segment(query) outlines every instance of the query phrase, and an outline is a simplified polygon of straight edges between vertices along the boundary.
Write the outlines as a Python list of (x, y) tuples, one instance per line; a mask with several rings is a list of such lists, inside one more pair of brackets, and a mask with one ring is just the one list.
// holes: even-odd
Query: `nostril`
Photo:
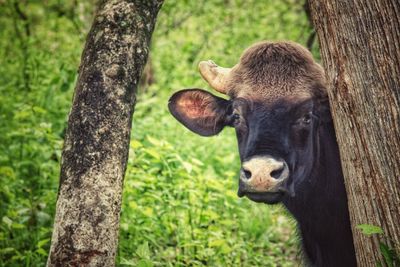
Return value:
[(250, 179), (252, 175), (252, 173), (250, 171), (243, 169), (244, 174), (246, 178), (246, 179)]
[(280, 167), (280, 168), (275, 170), (270, 173), (270, 176), (276, 179), (279, 179), (282, 174), (284, 170), (284, 166)]

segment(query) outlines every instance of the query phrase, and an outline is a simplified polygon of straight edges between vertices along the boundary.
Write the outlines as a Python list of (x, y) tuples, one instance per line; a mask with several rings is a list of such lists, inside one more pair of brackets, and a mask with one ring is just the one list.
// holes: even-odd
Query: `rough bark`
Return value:
[[(400, 2), (396, 0), (357, 0), (353, 1), (331, 0), (309, 0), (313, 21), (319, 37), (322, 59), (329, 85), (329, 94), (344, 173), (357, 258), (359, 266), (375, 266), (378, 261), (384, 262), (379, 249), (379, 242), (383, 242), (400, 251), (400, 131)], [(360, 224), (373, 224), (383, 228), (385, 235), (370, 237), (364, 235), (355, 227)]]
[(117, 245), (123, 180), (127, 161), (132, 117), (134, 109), (136, 91), (141, 72), (147, 59), (149, 43), (154, 27), (157, 14), (163, 1), (159, 0), (108, 0), (100, 3), (82, 55), (78, 81), (75, 90), (72, 107), (69, 117), (62, 158), (59, 191), (51, 246), (47, 266), (114, 266)]

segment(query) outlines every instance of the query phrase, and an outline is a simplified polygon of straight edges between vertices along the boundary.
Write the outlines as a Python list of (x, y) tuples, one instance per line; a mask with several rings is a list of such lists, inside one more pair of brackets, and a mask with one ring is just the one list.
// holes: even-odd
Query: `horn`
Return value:
[(232, 68), (224, 68), (217, 65), (213, 62), (213, 61), (210, 60), (206, 61), (201, 61), (199, 64), (199, 71), (203, 78), (207, 81), (209, 85), (217, 91), (224, 94), (227, 94), (227, 80), (229, 76), (231, 69)]

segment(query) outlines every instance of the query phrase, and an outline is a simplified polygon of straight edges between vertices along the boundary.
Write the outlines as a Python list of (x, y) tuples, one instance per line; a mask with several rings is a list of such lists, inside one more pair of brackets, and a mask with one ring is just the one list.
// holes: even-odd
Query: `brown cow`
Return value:
[(290, 42), (261, 42), (250, 47), (243, 53), (238, 64), (231, 68), (221, 68), (211, 61), (200, 62), (199, 66), (201, 75), (216, 91), (229, 96), (229, 100), (221, 98), (201, 89), (188, 89), (179, 91), (172, 96), (169, 102), (169, 108), (174, 117), (192, 131), (204, 136), (216, 135), (226, 126), (234, 127), (236, 131), (242, 165), (239, 180), (238, 197), (245, 196), (254, 201), (271, 204), (282, 202), (297, 220), (307, 263), (312, 266), (356, 266), (356, 262), (346, 196), (337, 143), (330, 113), (323, 69), (313, 59), (311, 53), (301, 46)]

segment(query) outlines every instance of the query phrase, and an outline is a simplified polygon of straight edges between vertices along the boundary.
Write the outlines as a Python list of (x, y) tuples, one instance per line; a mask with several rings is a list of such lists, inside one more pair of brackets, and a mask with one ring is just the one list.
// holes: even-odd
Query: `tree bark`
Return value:
[[(359, 266), (376, 266), (377, 261), (384, 262), (379, 247), (379, 242), (385, 243), (400, 252), (400, 120), (400, 2), (396, 0), (356, 0), (352, 1), (332, 0), (309, 0), (313, 21), (319, 37), (322, 59), (327, 77), (332, 111), (345, 179), (357, 259)], [(360, 224), (373, 224), (383, 228), (385, 235), (366, 237), (355, 227)]]
[(51, 246), (47, 266), (114, 266), (117, 246), (123, 182), (128, 156), (132, 115), (134, 110), (135, 94), (141, 73), (147, 58), (150, 39), (154, 28), (157, 14), (162, 4), (162, 0), (104, 0), (100, 3), (82, 55), (78, 81), (75, 90), (72, 107), (69, 117), (62, 158), (59, 191)]

